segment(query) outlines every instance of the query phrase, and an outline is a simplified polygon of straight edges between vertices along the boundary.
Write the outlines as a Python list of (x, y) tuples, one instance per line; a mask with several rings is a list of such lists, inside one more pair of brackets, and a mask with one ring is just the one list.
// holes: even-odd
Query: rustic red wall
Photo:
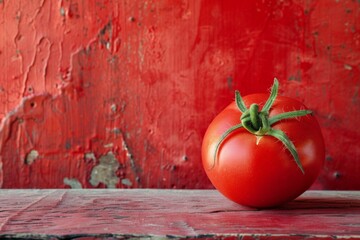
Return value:
[(0, 150), (2, 167), (0, 184), (3, 188), (98, 187), (210, 188), (211, 186), (202, 169), (200, 155), (202, 136), (213, 117), (233, 99), (234, 90), (238, 89), (244, 94), (267, 91), (276, 75), (281, 84), (281, 94), (298, 98), (314, 111), (322, 127), (327, 147), (327, 161), (316, 188), (360, 189), (360, 144), (360, 128), (356, 125), (360, 120), (360, 2), (356, 0), (275, 0), (269, 1), (201, 0), (111, 0), (105, 1), (53, 0), (0, 0), (0, 115), (1, 119)]

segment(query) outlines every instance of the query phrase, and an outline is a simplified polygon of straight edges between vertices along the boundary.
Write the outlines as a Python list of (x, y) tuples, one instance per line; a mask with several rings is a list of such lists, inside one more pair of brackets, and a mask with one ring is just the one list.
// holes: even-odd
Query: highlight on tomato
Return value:
[(210, 124), (204, 136), (202, 146), (202, 158), (203, 166), (208, 177), (216, 189), (229, 199), (239, 204), (256, 208), (263, 208), (276, 207), (294, 199), (310, 188), (318, 176), (323, 166), (325, 155), (324, 142), (320, 127), (316, 119), (308, 109), (300, 102), (292, 98), (278, 95), (279, 82), (275, 77), (270, 94), (253, 94), (242, 97), (239, 92), (235, 90), (235, 101), (231, 103), (222, 111), (218, 114)]

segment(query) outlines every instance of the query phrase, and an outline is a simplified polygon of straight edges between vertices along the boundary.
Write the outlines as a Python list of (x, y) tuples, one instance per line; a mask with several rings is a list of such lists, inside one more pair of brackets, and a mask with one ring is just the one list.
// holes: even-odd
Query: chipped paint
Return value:
[(97, 186), (101, 183), (105, 185), (108, 188), (115, 188), (116, 186), (119, 182), (119, 178), (116, 173), (120, 165), (114, 154), (111, 152), (109, 152), (105, 155), (99, 158), (99, 164), (97, 165), (92, 169), (90, 182), (92, 186)]
[(38, 158), (39, 154), (37, 150), (31, 150), (27, 155), (25, 161), (26, 164), (30, 165)]
[(91, 160), (95, 162), (96, 160), (95, 154), (91, 152), (87, 153), (85, 153), (85, 159), (87, 160)]
[(129, 179), (125, 178), (123, 179), (121, 179), (121, 184), (125, 185), (123, 186), (131, 187), (133, 185), (131, 181)]
[(81, 189), (83, 188), (81, 182), (80, 184), (79, 180), (72, 178), (64, 178), (63, 182), (64, 182), (65, 185), (70, 186), (70, 188), (75, 189)]

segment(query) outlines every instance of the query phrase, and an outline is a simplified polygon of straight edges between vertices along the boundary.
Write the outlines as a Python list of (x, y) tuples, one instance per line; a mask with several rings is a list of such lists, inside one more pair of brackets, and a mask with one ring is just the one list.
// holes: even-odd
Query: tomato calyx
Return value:
[(229, 128), (221, 137), (219, 141), (216, 146), (215, 151), (214, 160), (212, 168), (216, 165), (215, 164), (219, 149), (224, 140), (232, 133), (237, 130), (241, 128), (245, 128), (249, 132), (257, 136), (257, 144), (259, 144), (261, 137), (266, 135), (271, 136), (279, 140), (291, 154), (298, 167), (304, 175), (305, 172), (302, 165), (297, 151), (293, 143), (285, 133), (281, 130), (272, 128), (271, 126), (276, 123), (282, 120), (296, 118), (307, 115), (313, 112), (309, 110), (298, 110), (287, 112), (281, 113), (271, 117), (269, 117), (269, 113), (272, 106), (275, 101), (278, 94), (279, 82), (275, 77), (274, 83), (271, 89), (270, 95), (260, 112), (259, 105), (255, 103), (251, 104), (249, 108), (247, 108), (241, 96), (239, 91), (235, 90), (235, 101), (238, 108), (242, 114), (240, 118), (240, 123)]

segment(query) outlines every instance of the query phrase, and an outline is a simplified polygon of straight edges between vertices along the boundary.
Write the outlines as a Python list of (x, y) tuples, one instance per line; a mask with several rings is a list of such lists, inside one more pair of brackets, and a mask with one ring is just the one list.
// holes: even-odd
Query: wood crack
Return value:
[[(48, 191), (48, 193), (42, 196), (24, 207), (17, 211), (13, 214), (5, 218), (5, 222), (4, 220), (0, 225), (0, 232), (6, 229), (7, 225), (9, 225), (9, 223), (15, 219), (20, 216), (28, 210), (32, 208), (34, 205), (38, 204), (42, 201), (50, 196), (56, 192), (58, 190), (51, 190), (53, 191)], [(62, 201), (63, 197), (66, 192), (64, 192), (60, 199), (60, 200), (58, 203)]]

